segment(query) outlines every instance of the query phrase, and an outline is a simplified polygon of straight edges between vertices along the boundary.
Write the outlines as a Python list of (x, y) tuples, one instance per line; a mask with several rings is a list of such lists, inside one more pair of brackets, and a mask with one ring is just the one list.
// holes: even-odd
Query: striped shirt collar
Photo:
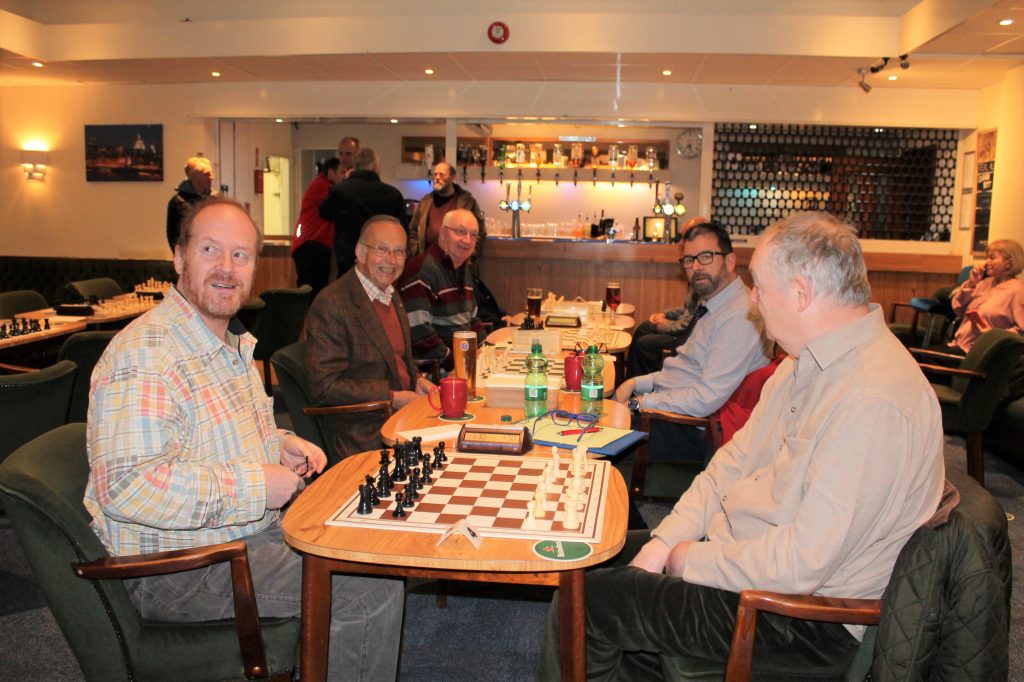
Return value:
[(393, 285), (388, 285), (387, 289), (382, 289), (375, 284), (372, 280), (364, 275), (358, 267), (354, 268), (359, 280), (371, 301), (377, 301), (385, 305), (390, 305), (394, 289)]

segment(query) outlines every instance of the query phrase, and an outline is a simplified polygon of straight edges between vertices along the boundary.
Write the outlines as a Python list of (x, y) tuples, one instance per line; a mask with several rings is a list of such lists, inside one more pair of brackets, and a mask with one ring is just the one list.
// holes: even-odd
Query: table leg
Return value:
[(310, 682), (323, 682), (327, 676), (327, 665), (329, 645), (329, 628), (332, 591), (331, 586), (331, 573), (328, 561), (312, 555), (303, 555), (301, 611), (300, 664), (302, 680)]
[(559, 582), (559, 635), (562, 681), (584, 682), (586, 678), (586, 650), (584, 568), (561, 572)]

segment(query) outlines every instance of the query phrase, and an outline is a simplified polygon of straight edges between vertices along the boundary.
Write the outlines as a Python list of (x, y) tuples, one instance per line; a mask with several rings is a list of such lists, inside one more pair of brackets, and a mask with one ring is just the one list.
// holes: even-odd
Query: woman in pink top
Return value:
[(957, 290), (952, 298), (952, 306), (961, 323), (950, 346), (965, 353), (969, 351), (976, 339), (984, 332), (994, 328), (1006, 329), (1019, 334), (1024, 330), (1024, 283), (1017, 277), (1024, 269), (1024, 250), (1018, 242), (1009, 239), (993, 241), (988, 245), (985, 265), (973, 268), (967, 281)]

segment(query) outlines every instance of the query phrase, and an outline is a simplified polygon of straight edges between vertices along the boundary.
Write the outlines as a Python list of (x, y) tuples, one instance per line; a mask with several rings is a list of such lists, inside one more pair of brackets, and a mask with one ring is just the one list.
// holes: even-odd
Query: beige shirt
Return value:
[(687, 581), (736, 592), (749, 588), (795, 593), (877, 599), (886, 587), (897, 555), (912, 533), (932, 515), (940, 499), (944, 481), (943, 434), (937, 398), (913, 359), (886, 327), (876, 304), (867, 315), (806, 345), (795, 360), (787, 357), (768, 383), (747, 424), (720, 450), (666, 518), (652, 533), (672, 546), (684, 540), (708, 539), (693, 545), (687, 555), (683, 577)]

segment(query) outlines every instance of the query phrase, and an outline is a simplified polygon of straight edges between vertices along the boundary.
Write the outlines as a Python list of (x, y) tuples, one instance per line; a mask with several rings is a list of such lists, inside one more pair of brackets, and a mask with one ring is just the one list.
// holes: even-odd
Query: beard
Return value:
[(690, 281), (690, 285), (699, 296), (706, 296), (715, 292), (719, 285), (719, 280), (706, 274), (692, 277)]
[[(226, 319), (233, 317), (248, 298), (251, 288), (251, 280), (248, 284), (231, 274), (210, 272), (201, 283), (186, 261), (183, 266), (179, 287), (186, 299), (203, 314), (211, 318)], [(216, 288), (215, 284), (228, 285), (232, 287), (228, 289)]]

